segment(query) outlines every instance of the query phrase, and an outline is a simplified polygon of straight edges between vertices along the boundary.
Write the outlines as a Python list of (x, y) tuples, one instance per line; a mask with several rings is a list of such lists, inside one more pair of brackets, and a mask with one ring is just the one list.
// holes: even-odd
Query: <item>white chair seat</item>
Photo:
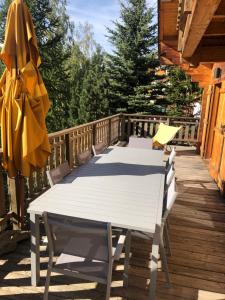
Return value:
[(55, 264), (55, 268), (59, 268), (61, 269), (70, 271), (74, 273), (79, 273), (92, 276), (94, 277), (103, 278), (107, 279), (108, 271), (108, 263), (96, 260), (92, 260), (80, 257), (62, 253), (58, 258)]

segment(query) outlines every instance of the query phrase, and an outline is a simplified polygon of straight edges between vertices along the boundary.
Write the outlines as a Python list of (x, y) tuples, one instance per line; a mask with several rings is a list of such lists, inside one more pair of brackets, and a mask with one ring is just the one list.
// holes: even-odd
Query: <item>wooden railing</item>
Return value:
[(158, 129), (160, 122), (168, 125), (182, 128), (179, 131), (173, 141), (173, 143), (180, 144), (195, 144), (198, 142), (199, 120), (198, 118), (184, 117), (174, 117), (155, 115), (143, 115), (123, 114), (125, 125), (124, 124), (125, 129), (126, 137), (133, 135), (138, 136), (149, 137), (153, 137), (156, 133)]
[[(71, 168), (74, 168), (78, 165), (77, 160), (77, 155), (87, 150), (91, 150), (92, 145), (102, 142), (109, 146), (119, 141), (127, 141), (130, 135), (134, 135), (147, 137), (148, 136), (152, 137), (157, 131), (160, 122), (175, 126), (183, 126), (175, 138), (175, 143), (189, 143), (193, 144), (198, 142), (198, 135), (199, 119), (191, 118), (178, 118), (162, 116), (151, 116), (141, 115), (119, 114), (75, 127), (49, 134), (49, 139), (52, 151), (45, 168), (34, 171), (29, 178), (24, 181), (24, 187), (18, 190), (18, 182), (13, 182), (13, 180), (7, 180), (7, 174), (2, 170), (0, 170), (0, 226), (4, 227), (5, 221), (12, 217), (24, 215), (21, 213), (21, 205), (18, 204), (18, 197), (23, 203), (25, 213), (29, 203), (49, 188), (46, 171), (55, 167), (67, 160)], [(11, 208), (9, 208), (9, 201), (11, 204)], [(18, 221), (18, 217), (14, 219)]]

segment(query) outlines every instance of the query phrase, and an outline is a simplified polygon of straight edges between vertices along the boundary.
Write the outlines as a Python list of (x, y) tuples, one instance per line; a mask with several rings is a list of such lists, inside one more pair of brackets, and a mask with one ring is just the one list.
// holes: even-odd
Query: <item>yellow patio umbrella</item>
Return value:
[(29, 176), (32, 168), (40, 168), (44, 166), (50, 152), (50, 147), (45, 122), (46, 115), (50, 106), (47, 91), (40, 75), (38, 68), (41, 62), (37, 45), (37, 41), (31, 16), (26, 5), (20, 0), (13, 0), (9, 8), (6, 22), (5, 41), (0, 56), (6, 66), (5, 70), (0, 81), (0, 111), (1, 133), (1, 141), (3, 153), (3, 166), (8, 172), (9, 177), (14, 177), (18, 174), (24, 176)]

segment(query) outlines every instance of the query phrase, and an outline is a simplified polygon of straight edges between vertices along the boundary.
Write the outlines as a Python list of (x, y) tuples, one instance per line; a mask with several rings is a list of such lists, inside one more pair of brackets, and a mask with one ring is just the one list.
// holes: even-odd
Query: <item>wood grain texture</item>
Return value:
[[(163, 272), (159, 262), (158, 277), (157, 300), (225, 300), (225, 280), (224, 276), (225, 268), (225, 216), (223, 212), (212, 211), (207, 207), (206, 198), (220, 208), (224, 201), (220, 196), (216, 186), (210, 177), (206, 166), (199, 156), (196, 156), (194, 150), (178, 147), (175, 164), (179, 195), (182, 202), (177, 201), (170, 217), (170, 232), (172, 251), (172, 256), (168, 258), (172, 284), (171, 288), (167, 288)], [(41, 246), (41, 285), (36, 288), (30, 286), (30, 246), (29, 242), (22, 242), (17, 251), (1, 258), (0, 263), (0, 274), (1, 278), (0, 289), (0, 299), (13, 300), (26, 300), (32, 297), (33, 300), (42, 300), (47, 263), (47, 254), (44, 246)], [(121, 300), (127, 298), (134, 300), (147, 300), (147, 288), (150, 282), (149, 273), (151, 243), (145, 240), (133, 239), (129, 283), (128, 289), (122, 288), (123, 256), (118, 264), (114, 267), (111, 297), (112, 300)], [(68, 299), (105, 300), (105, 286), (54, 274), (52, 278), (49, 298), (57, 300)], [(198, 205), (190, 205), (190, 197), (198, 201)], [(186, 198), (188, 203), (186, 206)]]

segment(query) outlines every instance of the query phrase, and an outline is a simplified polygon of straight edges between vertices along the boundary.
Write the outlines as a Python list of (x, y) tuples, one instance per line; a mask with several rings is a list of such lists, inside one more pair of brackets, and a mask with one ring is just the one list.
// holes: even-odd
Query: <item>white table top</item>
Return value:
[(111, 222), (113, 226), (117, 226), (123, 228), (137, 230), (154, 233), (156, 223), (161, 219), (163, 195), (164, 183), (164, 172), (163, 151), (116, 147), (109, 147), (105, 153), (93, 158), (89, 163), (75, 170), (68, 175), (63, 182), (54, 186), (31, 203), (28, 212), (40, 215), (45, 211), (71, 216), (107, 222)]

